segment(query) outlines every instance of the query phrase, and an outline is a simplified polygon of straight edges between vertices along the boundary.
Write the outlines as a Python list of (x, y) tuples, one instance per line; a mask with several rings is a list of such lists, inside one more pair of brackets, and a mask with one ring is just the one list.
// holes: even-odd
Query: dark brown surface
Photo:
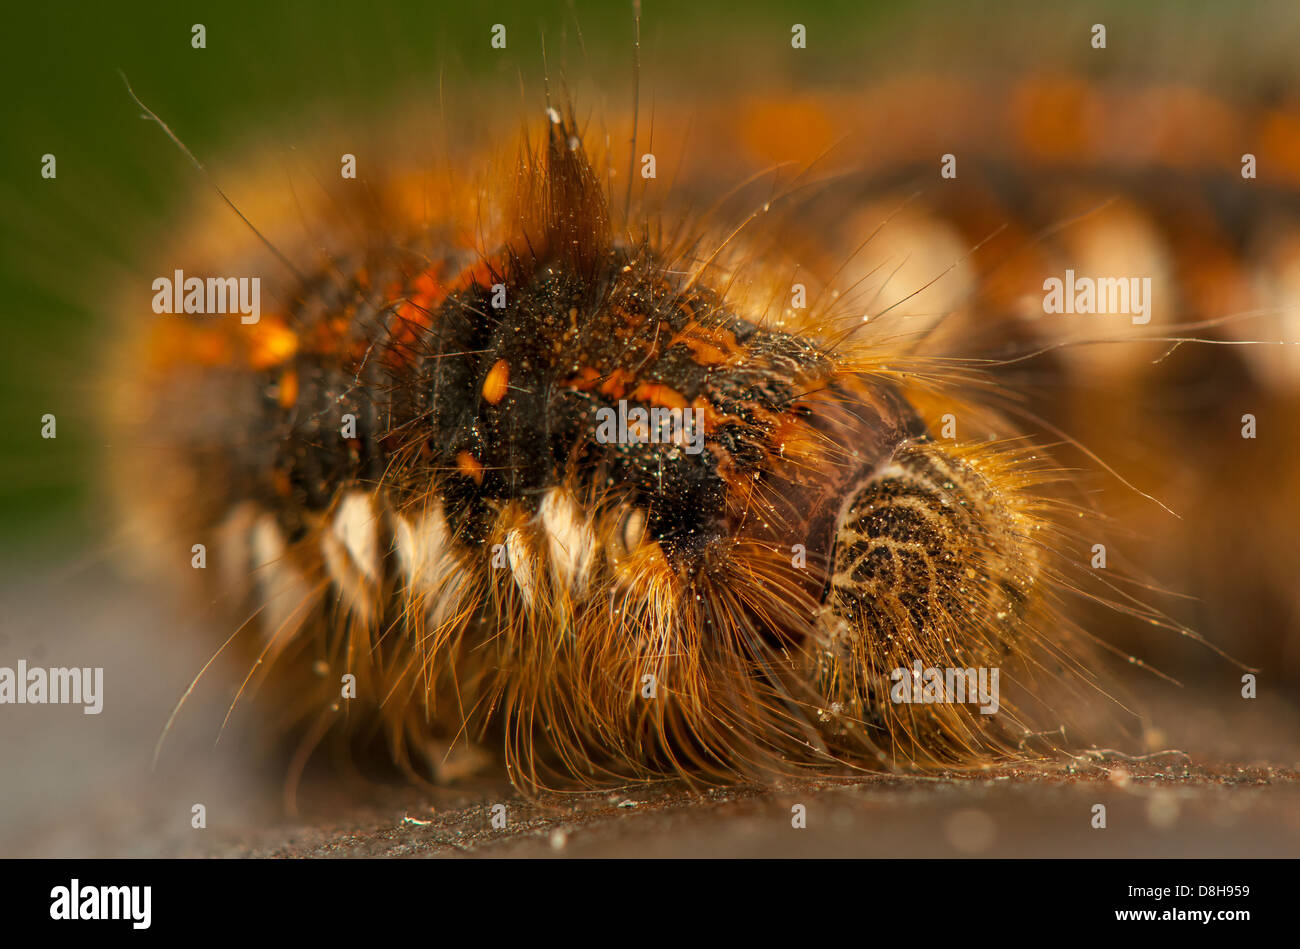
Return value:
[[(809, 782), (766, 791), (725, 789), (694, 794), (674, 789), (644, 789), (530, 803), (499, 796), (453, 798), (439, 807), (423, 797), (341, 812), (345, 815), (209, 839), (206, 852), (236, 856), (431, 856), (473, 854), (488, 856), (661, 857), (696, 856), (732, 857), (1155, 856), (1294, 856), (1300, 853), (1300, 791), (1295, 772), (1266, 768), (1191, 769), (1177, 755), (1166, 761), (1083, 767), (1072, 774), (1000, 771), (975, 779), (872, 778), (843, 787)], [(507, 829), (491, 829), (491, 805), (497, 798), (507, 801)], [(1092, 806), (1107, 806), (1107, 829), (1091, 829)], [(802, 802), (807, 810), (807, 829), (792, 828), (792, 807)]]
[[(174, 607), (126, 584), (82, 576), (69, 596), (70, 579), (51, 578), (12, 587), (4, 594), (8, 612), (0, 639), (0, 663), (105, 665), (105, 709), (98, 717), (67, 707), (0, 706), (0, 856), (579, 856), (825, 856), (848, 857), (1023, 856), (1300, 856), (1300, 786), (1297, 715), (1291, 705), (1267, 694), (1211, 710), (1201, 689), (1156, 689), (1158, 747), (1175, 749), (1133, 759), (1111, 753), (1029, 768), (1000, 768), (976, 775), (870, 777), (847, 783), (807, 782), (770, 788), (692, 790), (672, 784), (523, 800), (495, 778), (477, 778), (451, 789), (386, 788), (315, 778), (303, 783), (299, 817), (286, 817), (282, 806), (283, 768), (261, 768), (236, 728), (212, 743), (229, 700), (224, 683), (203, 683), (179, 715), (156, 770), (150, 768), (154, 744), (176, 700), (208, 656), (194, 649), (199, 639)], [(190, 827), (191, 806), (198, 801), (207, 807), (207, 829)], [(790, 826), (794, 804), (806, 805), (807, 829)], [(492, 828), (491, 807), (506, 804), (506, 829)], [(1107, 829), (1092, 829), (1092, 807), (1107, 807)]]

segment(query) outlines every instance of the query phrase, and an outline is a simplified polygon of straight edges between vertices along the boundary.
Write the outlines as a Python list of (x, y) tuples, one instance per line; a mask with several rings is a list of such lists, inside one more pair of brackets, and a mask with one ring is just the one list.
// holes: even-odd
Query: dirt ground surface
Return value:
[[(445, 789), (375, 786), (315, 776), (300, 787), (297, 817), (285, 814), (283, 773), (258, 765), (237, 739), (213, 740), (229, 698), (218, 689), (196, 689), (169, 736), (156, 768), (151, 766), (155, 743), (177, 700), (205, 660), (197, 636), (174, 606), (103, 578), (79, 581), (74, 597), (54, 578), (9, 587), (0, 635), (0, 662), (105, 667), (105, 705), (97, 717), (70, 706), (7, 706), (0, 710), (0, 856), (416, 857), (476, 855), (494, 857), (1108, 857), (1300, 857), (1300, 717), (1290, 705), (1264, 697), (1212, 712), (1179, 697), (1159, 717), (1168, 751), (1136, 758), (1106, 753), (1036, 767), (1004, 767), (979, 773), (806, 781), (765, 788), (693, 789), (674, 783), (523, 799), (502, 780), (479, 778)], [(206, 828), (191, 827), (194, 804), (204, 805)], [(1105, 828), (1093, 828), (1097, 804), (1105, 805)], [(157, 648), (159, 630), (171, 630), (166, 651)], [(796, 827), (800, 804), (806, 827)]]
[[(976, 856), (1099, 857), (1295, 856), (1300, 854), (1300, 789), (1295, 771), (1260, 768), (1201, 769), (1176, 760), (1165, 764), (1126, 762), (1121, 769), (1088, 768), (1085, 774), (998, 771), (981, 778), (872, 778), (841, 786), (812, 782), (764, 790), (716, 789), (694, 794), (677, 788), (654, 788), (524, 802), (496, 795), (507, 803), (507, 828), (493, 830), (491, 794), (453, 797), (440, 804), (419, 795), (361, 809), (344, 807), (337, 816), (234, 835), (196, 850), (225, 856), (432, 856), (466, 854), (514, 857), (911, 857)], [(1091, 829), (1092, 807), (1100, 803), (1107, 807), (1107, 828)], [(806, 828), (794, 828), (794, 807), (805, 807)]]

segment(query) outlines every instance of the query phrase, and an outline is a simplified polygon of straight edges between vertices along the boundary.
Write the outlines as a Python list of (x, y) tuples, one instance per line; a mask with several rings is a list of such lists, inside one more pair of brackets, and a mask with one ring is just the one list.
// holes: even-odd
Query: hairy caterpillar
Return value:
[[(397, 762), (417, 774), (450, 742), (496, 742), (520, 786), (681, 773), (719, 779), (758, 774), (964, 764), (1039, 753), (1056, 742), (1070, 694), (1089, 694), (1091, 674), (1065, 600), (1087, 582), (1073, 574), (1086, 538), (1071, 522), (1087, 510), (1060, 495), (1065, 472), (991, 408), (990, 368), (954, 358), (978, 350), (1022, 356), (1024, 326), (1006, 318), (1048, 266), (1033, 260), (1011, 276), (997, 269), (1021, 245), (997, 246), (997, 201), (922, 214), (887, 180), (844, 181), (808, 192), (783, 185), (742, 213), (693, 214), (690, 189), (714, 190), (707, 180), (625, 200), (609, 182), (628, 156), (601, 154), (591, 126), (551, 111), (540, 144), (484, 184), (443, 179), (444, 169), (371, 181), (372, 190), (277, 213), (314, 222), (309, 239), (190, 254), (181, 273), (260, 274), (264, 305), (256, 323), (206, 315), (159, 316), (119, 392), (119, 422), (138, 449), (121, 460), (120, 479), (151, 545), (175, 558), (198, 542), (212, 549), (217, 590), (256, 616), (234, 636), (253, 664), (248, 685), (270, 677), (312, 742), (338, 725), (364, 734), (377, 724)], [(992, 716), (967, 703), (895, 703), (893, 671), (922, 668), (996, 668), (1010, 694)], [(705, 433), (703, 452), (691, 454), (684, 439), (597, 439), (602, 410), (690, 411)], [(907, 273), (845, 262), (882, 221), (905, 222), (935, 257)], [(1090, 195), (1037, 211), (1044, 228), (1088, 214), (1099, 203)], [(729, 127), (725, 113), (704, 125), (723, 140), (740, 141), (780, 122)], [(790, 106), (805, 128), (854, 109)], [(977, 263), (1005, 285), (951, 284)], [(1153, 194), (1143, 183), (1109, 178), (1100, 190)], [(1058, 181), (1087, 182), (1075, 169), (1048, 168)], [(355, 677), (355, 697), (339, 697), (342, 676)], [(1111, 233), (1138, 233), (1141, 211)], [(811, 306), (795, 305), (795, 284), (810, 292)], [(826, 211), (847, 196), (856, 212)], [(259, 226), (276, 211), (248, 211)]]
[[(900, 707), (886, 699), (892, 669), (997, 667), (1009, 686), (1036, 648), (1059, 649), (1042, 585), (1052, 583), (1055, 525), (1034, 487), (1055, 477), (1039, 452), (1015, 441), (935, 440), (921, 410), (939, 383), (901, 354), (887, 361), (857, 330), (788, 306), (773, 272), (757, 274), (740, 293), (728, 243), (687, 231), (658, 239), (633, 220), (617, 224), (574, 120), (551, 113), (544, 149), (522, 155), (514, 207), (502, 213), (435, 204), (426, 226), (386, 215), (361, 245), (271, 285), (280, 306), (251, 323), (202, 315), (161, 317), (150, 336), (136, 417), (151, 499), (138, 501), (170, 534), (209, 545), (220, 575), (256, 613), (255, 666), (301, 681), (288, 688), (342, 721), (334, 695), (341, 675), (355, 676), (359, 702), (377, 709), (398, 758), (430, 735), (448, 741), (500, 729), (513, 778), (535, 785), (548, 767), (574, 779), (684, 772), (726, 777), (811, 766), (955, 763), (1013, 753), (1033, 729), (1012, 699), (992, 717), (961, 703)], [(618, 441), (598, 438), (600, 412), (628, 406), (676, 410), (704, 432), (703, 452), (629, 424)], [(458, 230), (480, 218), (504, 222), (476, 251)]]

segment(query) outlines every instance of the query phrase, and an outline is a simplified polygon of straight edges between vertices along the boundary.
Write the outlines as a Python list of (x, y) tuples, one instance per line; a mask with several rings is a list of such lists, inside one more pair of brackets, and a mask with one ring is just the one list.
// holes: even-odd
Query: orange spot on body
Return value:
[(482, 484), (484, 471), (483, 464), (468, 451), (460, 451), (456, 457), (457, 466), (460, 473), (470, 478), (477, 484)]
[(484, 400), (495, 406), (505, 397), (508, 388), (509, 372), (509, 364), (503, 359), (497, 361), (492, 367), (485, 378), (481, 390)]
[(707, 328), (697, 324), (690, 324), (672, 338), (669, 345), (681, 344), (690, 349), (698, 365), (713, 366), (725, 364), (734, 357), (743, 354), (743, 350), (737, 342), (733, 333), (723, 328)]
[(599, 393), (610, 398), (620, 399), (625, 397), (627, 386), (633, 381), (633, 377), (625, 370), (621, 368), (615, 370), (596, 388)]
[(641, 383), (635, 389), (632, 395), (633, 399), (646, 402), (653, 406), (666, 407), (672, 409), (685, 409), (689, 403), (680, 393), (668, 386), (660, 383)]

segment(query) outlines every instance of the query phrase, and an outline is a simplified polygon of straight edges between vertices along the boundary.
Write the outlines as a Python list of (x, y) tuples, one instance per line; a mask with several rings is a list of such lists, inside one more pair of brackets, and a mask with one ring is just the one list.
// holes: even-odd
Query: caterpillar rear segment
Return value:
[[(456, 240), (466, 220), (420, 227), (399, 212), (372, 226), (360, 247), (274, 278), (279, 308), (252, 327), (178, 315), (155, 327), (128, 427), (158, 493), (132, 500), (165, 550), (212, 544), (222, 594), (256, 617), (238, 636), (255, 684), (280, 695), (307, 735), (382, 728), (397, 763), (424, 776), (436, 745), (476, 740), (498, 746), (519, 786), (682, 773), (711, 780), (815, 770), (967, 764), (1023, 753), (1018, 740), (1032, 724), (1010, 698), (991, 716), (968, 703), (898, 705), (889, 694), (892, 671), (914, 663), (1005, 668), (1005, 682), (1038, 651), (1063, 649), (1042, 593), (1052, 555), (1050, 505), (1037, 498), (1046, 463), (1013, 442), (937, 440), (919, 407), (943, 381), (909, 364), (786, 311), (774, 319), (758, 301), (781, 275), (763, 272), (743, 285), (716, 245), (688, 231), (664, 244), (612, 226), (605, 194), (571, 121), (555, 122), (510, 212), (479, 215), (512, 222), (481, 253)], [(355, 698), (339, 689), (343, 676), (355, 678)]]
[(973, 716), (967, 706), (980, 704), (973, 690), (959, 702), (936, 701), (933, 708), (917, 713), (911, 687), (922, 692), (917, 672), (953, 670), (963, 683), (1000, 683), (1003, 668), (1009, 671), (1045, 645), (1037, 640), (1049, 617), (1042, 609), (1040, 584), (1049, 584), (1048, 551), (1040, 534), (1052, 523), (1019, 487), (1012, 454), (988, 454), (972, 446), (946, 448), (924, 437), (905, 441), (848, 494), (838, 521), (835, 552), (830, 568), (828, 646), (815, 658), (817, 691), (828, 699), (828, 720), (868, 721), (893, 761), (943, 763), (981, 758), (1009, 736), (1029, 734), (1031, 725), (1014, 709), (998, 709), (998, 694), (986, 693), (982, 713)]

